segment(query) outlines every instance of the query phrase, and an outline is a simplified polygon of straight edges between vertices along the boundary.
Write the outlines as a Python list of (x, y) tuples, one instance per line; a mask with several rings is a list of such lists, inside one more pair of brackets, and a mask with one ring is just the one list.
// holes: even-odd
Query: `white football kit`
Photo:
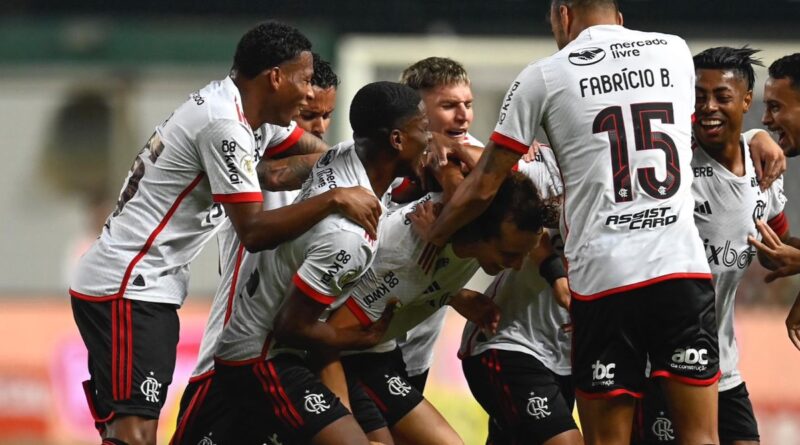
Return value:
[[(262, 202), (262, 196), (256, 173), (257, 153), (255, 135), (243, 116), (240, 93), (231, 78), (211, 83), (193, 94), (163, 123), (157, 127), (153, 135), (138, 155), (124, 185), (116, 208), (107, 221), (99, 238), (81, 259), (71, 284), (70, 293), (74, 297), (97, 301), (105, 301), (119, 298), (181, 305), (185, 299), (191, 262), (225, 219), (221, 203)], [(264, 143), (287, 139), (290, 129), (267, 125), (260, 130)]]
[(745, 176), (737, 176), (715, 160), (700, 147), (695, 149), (692, 164), (694, 179), (692, 189), (695, 201), (694, 216), (705, 250), (707, 260), (712, 272), (716, 296), (716, 309), (718, 328), (721, 378), (719, 384), (719, 392), (734, 388), (743, 382), (738, 366), (739, 355), (734, 330), (734, 301), (737, 288), (746, 270), (756, 255), (756, 249), (747, 243), (747, 236), (762, 238), (755, 225), (755, 220), (765, 220), (780, 236), (788, 231), (788, 222), (783, 212), (786, 200), (783, 190), (783, 177), (775, 181), (770, 188), (762, 192), (757, 181), (746, 138), (742, 137), (741, 142), (745, 167)]
[(692, 216), (693, 202), (691, 195), (691, 119), (694, 109), (694, 67), (687, 44), (677, 36), (636, 31), (613, 25), (590, 26), (559, 52), (526, 67), (508, 89), (492, 139), (496, 143), (521, 154), (527, 152), (539, 124), (544, 128), (558, 160), (565, 187), (561, 232), (564, 236), (571, 290), (575, 299), (590, 300), (674, 278), (711, 278)]
[[(270, 337), (275, 316), (292, 283), (308, 297), (327, 305), (334, 304), (340, 295), (345, 294), (369, 267), (372, 261), (379, 242), (369, 237), (363, 228), (343, 216), (336, 214), (327, 217), (303, 235), (259, 256), (256, 267), (250, 277), (241, 279), (234, 294), (242, 296), (235, 302), (230, 318), (217, 342), (216, 359), (222, 363), (239, 365), (271, 358), (281, 352), (298, 352), (275, 344)], [(364, 168), (356, 153), (354, 143), (350, 141), (335, 146), (321, 157), (303, 186), (298, 201), (337, 187), (361, 186), (371, 190), (371, 184)]]

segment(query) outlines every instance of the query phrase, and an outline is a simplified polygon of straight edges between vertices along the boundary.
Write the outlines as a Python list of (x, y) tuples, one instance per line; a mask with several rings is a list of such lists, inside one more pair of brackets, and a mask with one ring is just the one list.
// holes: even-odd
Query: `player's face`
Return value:
[(467, 132), (474, 116), (472, 107), (473, 97), (469, 84), (457, 84), (453, 85), (440, 86), (423, 91), (422, 95), (430, 122), (429, 130), (442, 133), (462, 143), (465, 141)]
[(301, 108), (305, 108), (314, 97), (311, 81), (313, 74), (313, 59), (310, 52), (304, 51), (294, 58), (283, 63), (279, 66), (280, 69), (281, 81), (278, 88), (278, 100), (280, 108), (280, 122), (274, 123), (283, 126), (289, 125), (292, 119), (300, 113)]
[(314, 98), (308, 101), (306, 105), (302, 107), (298, 116), (294, 119), (298, 126), (311, 133), (321, 139), (326, 132), (330, 125), (332, 114), (335, 108), (336, 90), (334, 87), (324, 89), (314, 86), (313, 89)]
[(520, 231), (515, 224), (507, 220), (501, 224), (500, 236), (485, 241), (481, 241), (475, 258), (486, 273), (494, 276), (506, 268), (520, 269), (526, 256), (539, 242), (542, 232)]
[(727, 143), (738, 141), (742, 130), (743, 116), (749, 109), (752, 99), (752, 92), (747, 90), (746, 81), (730, 70), (708, 69), (698, 69), (695, 87), (696, 96), (695, 109), (695, 121), (693, 125), (694, 136), (702, 146), (708, 149), (723, 149)]
[(779, 144), (787, 156), (795, 156), (800, 154), (800, 91), (793, 87), (789, 78), (776, 79), (770, 78), (765, 82), (764, 99), (766, 107), (762, 122), (771, 131), (777, 134)]
[(407, 168), (407, 174), (420, 177), (423, 168), (424, 154), (432, 138), (430, 131), (428, 130), (429, 124), (429, 120), (426, 114), (425, 109), (424, 102), (420, 102), (419, 113), (407, 120), (401, 129), (402, 137), (402, 147), (400, 156)]

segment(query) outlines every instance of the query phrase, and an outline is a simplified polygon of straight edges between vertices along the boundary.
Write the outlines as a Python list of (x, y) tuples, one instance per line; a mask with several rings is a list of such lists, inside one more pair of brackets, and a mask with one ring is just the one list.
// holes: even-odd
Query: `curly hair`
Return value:
[(274, 21), (268, 21), (259, 24), (244, 34), (238, 43), (234, 57), (232, 69), (248, 78), (253, 78), (264, 70), (277, 66), (300, 55), (303, 51), (311, 51), (311, 42), (297, 29), (288, 25)]

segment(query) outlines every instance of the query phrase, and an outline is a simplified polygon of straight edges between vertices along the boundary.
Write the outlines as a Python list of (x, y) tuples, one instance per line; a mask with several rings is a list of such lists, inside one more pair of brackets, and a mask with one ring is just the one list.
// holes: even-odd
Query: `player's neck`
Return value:
[(242, 76), (237, 76), (235, 72), (231, 72), (231, 77), (239, 91), (242, 102), (242, 113), (253, 131), (269, 121), (268, 117), (266, 116), (265, 101), (259, 99), (259, 95), (254, 84)]
[(576, 39), (584, 30), (593, 26), (606, 25), (623, 25), (617, 14), (603, 11), (599, 11), (597, 12), (592, 12), (576, 15), (570, 27), (570, 41)]
[(745, 172), (743, 148), (738, 138), (735, 140), (730, 140), (720, 147), (707, 147), (700, 144), (700, 146), (706, 153), (732, 173), (737, 176), (744, 176)]
[(363, 142), (356, 141), (355, 151), (364, 168), (370, 181), (373, 192), (379, 197), (386, 193), (390, 185), (395, 178), (402, 175), (397, 174), (397, 161), (389, 156), (387, 151), (374, 147), (370, 147)]

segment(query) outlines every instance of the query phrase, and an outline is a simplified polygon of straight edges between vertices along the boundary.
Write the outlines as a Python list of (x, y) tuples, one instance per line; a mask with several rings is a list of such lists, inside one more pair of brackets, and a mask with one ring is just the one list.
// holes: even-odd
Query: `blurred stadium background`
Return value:
[[(476, 114), (472, 134), (485, 141), (493, 128), (500, 100), (511, 80), (526, 64), (556, 50), (545, 19), (549, 1), (498, 0), (422, 1), (295, 0), (290, 2), (233, 0), (207, 4), (193, 1), (3, 0), (0, 4), (0, 131), (4, 161), (0, 165), (0, 226), (3, 236), (0, 246), (0, 444), (84, 444), (97, 443), (79, 386), (85, 375), (85, 351), (71, 318), (66, 289), (70, 267), (95, 237), (115, 198), (132, 160), (156, 124), (165, 118), (190, 92), (226, 75), (238, 37), (254, 23), (269, 18), (283, 20), (301, 28), (324, 57), (332, 61), (342, 80), (330, 143), (349, 137), (346, 107), (355, 91), (366, 82), (382, 79), (395, 80), (404, 66), (428, 55), (447, 56), (461, 61), (472, 75)], [(800, 353), (790, 346), (782, 321), (800, 286), (799, 279), (787, 279), (768, 286), (761, 283), (764, 272), (755, 264), (739, 291), (737, 317), (743, 371), (755, 406), (764, 444), (800, 444)], [(621, 5), (628, 27), (679, 34), (688, 40), (694, 53), (710, 46), (747, 44), (765, 50), (760, 54), (766, 64), (783, 55), (800, 50), (798, 0), (703, 2), (684, 0), (622, 0)], [(426, 394), (444, 413), (469, 444), (483, 443), (486, 418), (466, 389), (455, 353), (460, 337), (460, 320), (452, 315), (440, 343)], [(175, 379), (163, 414), (161, 443), (166, 443), (177, 411), (177, 401), (194, 359), (217, 278), (216, 247), (212, 242), (193, 266), (190, 299), (181, 313), (182, 339)], [(787, 209), (796, 231), (800, 217), (800, 164), (791, 161), (785, 187), (790, 200)], [(758, 127), (763, 107), (760, 101), (765, 70), (757, 71), (756, 102), (747, 117), (747, 128)]]

